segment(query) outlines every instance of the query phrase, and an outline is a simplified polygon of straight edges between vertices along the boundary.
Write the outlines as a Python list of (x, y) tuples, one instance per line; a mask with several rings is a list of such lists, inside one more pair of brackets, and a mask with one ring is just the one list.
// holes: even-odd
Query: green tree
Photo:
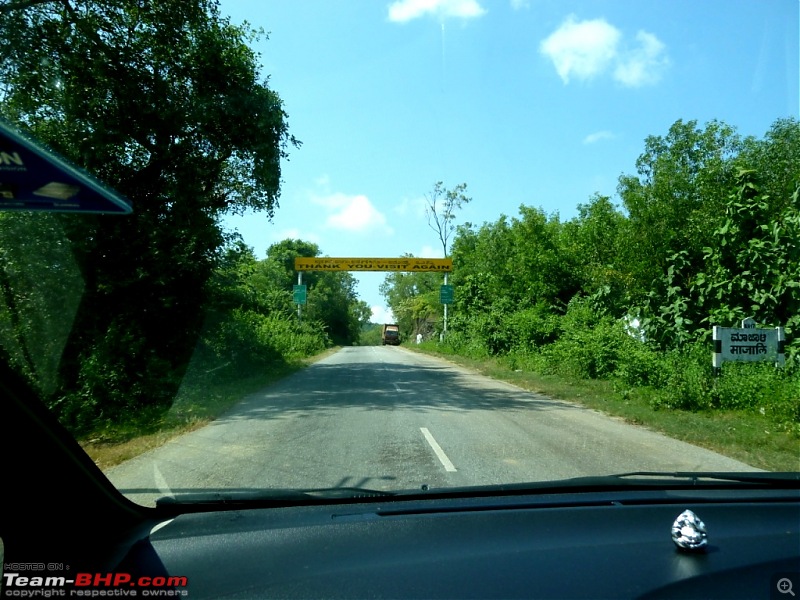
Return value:
[(712, 325), (735, 326), (745, 317), (752, 317), (759, 323), (785, 326), (790, 337), (800, 328), (800, 246), (800, 185), (796, 189), (779, 213), (775, 213), (768, 197), (760, 191), (755, 171), (742, 171), (737, 176), (737, 188), (730, 196), (713, 232), (713, 244), (705, 249), (702, 267), (698, 269), (686, 259), (685, 250), (671, 257), (665, 280), (667, 291), (666, 297), (657, 305), (658, 296), (653, 295), (648, 325), (652, 335), (665, 346), (675, 346), (697, 337), (708, 338)]
[(496, 299), (508, 295), (502, 291), (509, 282), (507, 265), (512, 252), (512, 244), (507, 217), (503, 215), (495, 223), (485, 223), (478, 229), (468, 223), (458, 228), (457, 235), (453, 241), (452, 254), (454, 269), (452, 281), (459, 291), (455, 298), (455, 306), (456, 312), (468, 314), (487, 309)]
[[(352, 344), (358, 341), (362, 325), (369, 322), (371, 311), (366, 303), (358, 300), (355, 279), (349, 272), (319, 272), (309, 271), (303, 273), (303, 284), (307, 286), (308, 294), (305, 318), (318, 322), (324, 326), (327, 333), (337, 344)], [(294, 269), (294, 258), (299, 257), (316, 257), (320, 255), (320, 248), (315, 244), (301, 240), (287, 239), (270, 246), (267, 252), (268, 261), (280, 275), (283, 288), (290, 299), (292, 287), (297, 281), (297, 275)]]
[(679, 250), (685, 250), (689, 260), (697, 263), (710, 242), (711, 230), (709, 223), (722, 211), (729, 191), (733, 188), (736, 171), (734, 160), (742, 148), (742, 142), (734, 128), (718, 121), (712, 121), (702, 128), (694, 121), (677, 120), (670, 128), (666, 136), (647, 136), (645, 149), (636, 162), (637, 175), (624, 175), (619, 178), (618, 192), (629, 218), (624, 260), (633, 276), (632, 303), (638, 303), (659, 283), (667, 267), (667, 259)]
[[(679, 347), (696, 338), (708, 338), (712, 325), (734, 326), (742, 317), (752, 316), (762, 323), (786, 325), (790, 331), (796, 328), (796, 250), (798, 236), (796, 192), (800, 179), (800, 126), (795, 119), (778, 119), (762, 139), (751, 138), (741, 141), (732, 130), (714, 121), (703, 131), (677, 122), (668, 137), (672, 144), (664, 144), (662, 159), (652, 162), (659, 168), (650, 179), (652, 190), (626, 197), (639, 212), (631, 214), (627, 230), (634, 232), (633, 243), (622, 246), (622, 256), (641, 255), (628, 261), (639, 291), (637, 299), (647, 298), (643, 305), (649, 336), (666, 347)], [(661, 222), (641, 216), (660, 207), (666, 215)], [(649, 208), (635, 204), (648, 194), (653, 198)], [(653, 182), (662, 179), (660, 201)], [(674, 198), (678, 208), (667, 207), (669, 198)], [(648, 137), (648, 150), (659, 139)], [(651, 276), (657, 276), (646, 291), (645, 284)], [(643, 223), (650, 222), (652, 231), (646, 232)], [(646, 247), (652, 255), (643, 254)]]
[[(448, 244), (451, 236), (456, 229), (454, 222), (456, 212), (471, 201), (470, 197), (466, 195), (467, 183), (462, 183), (449, 190), (445, 188), (443, 182), (439, 181), (435, 184), (431, 193), (425, 196), (426, 204), (426, 215), (429, 227), (436, 232), (442, 246), (444, 258), (448, 256)], [(405, 308), (418, 315), (415, 319), (418, 324), (424, 319), (428, 319), (427, 303), (421, 305), (416, 301), (413, 307)], [(446, 333), (448, 328), (448, 304), (443, 305), (443, 332)], [(448, 276), (445, 272), (444, 283), (448, 283)], [(416, 330), (425, 335), (427, 331)]]
[(207, 283), (215, 269), (224, 238), (218, 220), (226, 211), (262, 210), (270, 216), (277, 206), (280, 188), (280, 162), (293, 142), (280, 98), (259, 75), (257, 57), (247, 45), (257, 34), (220, 16), (217, 3), (210, 0), (158, 3), (123, 0), (112, 2), (63, 0), (58, 2), (8, 2), (0, 6), (0, 114), (116, 188), (133, 202), (134, 214), (128, 218), (65, 216), (60, 221), (72, 243), (85, 288), (61, 367), (60, 386), (52, 401), (70, 412), (81, 411), (81, 398), (94, 398), (98, 406), (86, 408), (109, 417), (122, 405), (169, 405), (202, 324)]
[(628, 312), (633, 283), (628, 263), (628, 222), (624, 214), (613, 205), (609, 197), (596, 194), (585, 204), (578, 205), (578, 216), (565, 224), (561, 234), (561, 245), (572, 264), (582, 294), (592, 297), (596, 310), (620, 317)]
[(524, 206), (520, 206), (520, 217), (512, 220), (510, 232), (511, 238), (511, 253), (506, 262), (506, 276), (508, 289), (512, 290), (512, 298), (522, 307), (533, 306), (542, 301), (550, 305), (564, 307), (579, 289), (578, 281), (575, 275), (575, 258), (565, 252), (561, 243), (561, 233), (563, 226), (557, 215), (548, 216), (540, 209)]
[(0, 253), (0, 345), (11, 364), (45, 395), (52, 393), (57, 383), (58, 363), (79, 303), (83, 283), (58, 218), (53, 214), (5, 212), (0, 214)]
[(737, 166), (742, 169), (756, 171), (760, 188), (773, 211), (779, 212), (789, 203), (800, 179), (800, 122), (795, 118), (777, 119), (762, 139), (750, 137), (745, 140), (742, 150), (737, 158)]
[(521, 205), (519, 218), (509, 219), (503, 215), (494, 223), (486, 223), (477, 230), (470, 225), (460, 227), (453, 244), (454, 275), (453, 280), (459, 291), (456, 296), (454, 325), (472, 352), (495, 354), (506, 352), (516, 347), (528, 348), (552, 339), (555, 330), (551, 317), (564, 311), (568, 301), (580, 290), (577, 263), (564, 239), (564, 227), (557, 215), (549, 216), (539, 209)]

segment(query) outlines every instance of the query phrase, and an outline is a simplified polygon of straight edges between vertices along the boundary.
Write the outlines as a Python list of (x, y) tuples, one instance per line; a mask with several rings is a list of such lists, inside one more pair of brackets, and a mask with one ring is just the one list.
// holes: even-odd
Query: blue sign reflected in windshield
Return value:
[(82, 170), (18, 132), (6, 123), (0, 121), (0, 210), (16, 210), (58, 212), (75, 212), (117, 214), (130, 214), (133, 209), (127, 200)]

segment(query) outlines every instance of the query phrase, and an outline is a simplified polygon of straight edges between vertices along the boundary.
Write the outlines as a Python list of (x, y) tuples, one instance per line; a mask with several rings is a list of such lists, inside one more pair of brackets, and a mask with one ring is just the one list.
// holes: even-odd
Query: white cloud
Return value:
[(624, 85), (631, 87), (639, 87), (643, 85), (657, 83), (660, 79), (663, 69), (670, 63), (665, 53), (665, 45), (654, 35), (644, 31), (638, 31), (636, 38), (639, 45), (622, 56), (614, 72), (614, 78)]
[(380, 306), (372, 306), (371, 309), (372, 313), (371, 322), (374, 323), (394, 323), (395, 321), (394, 316), (391, 310), (387, 308)]
[(479, 5), (478, 0), (397, 0), (389, 5), (389, 20), (394, 22), (403, 23), (425, 16), (436, 16), (442, 19), (449, 17), (454, 17), (466, 19), (483, 16), (487, 11)]
[(323, 196), (312, 195), (312, 201), (327, 210), (329, 214), (326, 220), (326, 225), (331, 228), (360, 233), (374, 231), (391, 234), (392, 230), (387, 224), (386, 217), (376, 209), (365, 195), (349, 195), (341, 193), (335, 193)]
[(637, 44), (629, 49), (622, 48), (622, 33), (615, 27), (603, 19), (578, 21), (574, 15), (570, 15), (558, 29), (540, 43), (540, 52), (550, 59), (564, 84), (568, 84), (572, 78), (587, 81), (610, 71), (616, 81), (627, 87), (634, 87), (659, 82), (664, 67), (669, 64), (664, 45), (655, 35), (641, 30), (636, 35)]
[(511, 0), (511, 5), (512, 9), (516, 10), (520, 10), (524, 8), (529, 8), (530, 4), (529, 0)]
[(540, 51), (552, 60), (557, 72), (565, 84), (569, 83), (571, 75), (582, 80), (591, 79), (606, 70), (614, 60), (617, 54), (617, 48), (621, 34), (617, 29), (602, 19), (589, 20), (578, 22), (574, 15), (570, 15), (560, 27), (541, 43)]
[(584, 144), (592, 144), (603, 140), (612, 139), (615, 137), (613, 133), (609, 131), (604, 130), (595, 132), (586, 136), (583, 141)]

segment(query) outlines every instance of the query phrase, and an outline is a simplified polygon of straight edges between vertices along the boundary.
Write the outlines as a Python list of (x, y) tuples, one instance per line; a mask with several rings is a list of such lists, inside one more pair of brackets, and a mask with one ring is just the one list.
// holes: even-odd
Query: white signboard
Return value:
[(755, 322), (751, 319), (744, 319), (741, 328), (730, 328), (715, 326), (713, 330), (714, 351), (713, 356), (713, 366), (718, 370), (721, 366), (723, 361), (744, 361), (748, 362), (763, 361), (770, 361), (782, 366), (785, 361), (784, 349), (785, 341), (785, 335), (782, 326), (771, 329), (757, 328)]
[(778, 333), (777, 329), (733, 328), (718, 328), (722, 345), (721, 352), (723, 361), (757, 361), (768, 360), (773, 361), (777, 360), (778, 348)]

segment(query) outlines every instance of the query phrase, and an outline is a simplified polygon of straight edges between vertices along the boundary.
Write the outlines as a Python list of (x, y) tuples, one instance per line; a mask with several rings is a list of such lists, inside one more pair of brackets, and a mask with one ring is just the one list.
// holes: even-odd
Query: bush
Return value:
[(485, 358), (490, 354), (488, 349), (482, 338), (471, 331), (453, 330), (449, 331), (442, 344), (440, 344), (442, 350), (467, 357), (476, 359)]
[(510, 314), (502, 320), (502, 325), (509, 350), (513, 352), (525, 353), (554, 342), (560, 334), (560, 318), (547, 308), (538, 304), (536, 307), (520, 310)]
[(759, 363), (725, 363), (719, 377), (714, 376), (708, 344), (695, 343), (678, 350), (658, 352), (642, 347), (626, 354), (618, 372), (619, 378), (629, 385), (636, 386), (648, 385), (658, 390), (651, 404), (654, 408), (678, 409), (694, 411), (712, 409), (756, 411), (789, 429), (795, 428), (800, 421), (800, 378), (794, 369), (777, 369), (773, 364)]
[(443, 342), (440, 346), (443, 351), (478, 359), (487, 357), (491, 352), (486, 340), (492, 336), (493, 328), (491, 319), (487, 313), (478, 313), (470, 316), (455, 315), (450, 323), (450, 328)]
[(628, 336), (628, 339), (623, 342), (617, 359), (617, 367), (614, 374), (621, 382), (630, 387), (648, 387), (661, 388), (665, 386), (668, 379), (667, 363), (664, 359), (664, 354), (646, 343)]
[(282, 357), (291, 359), (311, 356), (322, 351), (333, 344), (326, 331), (323, 323), (316, 321), (310, 322), (306, 321), (298, 322), (293, 319), (287, 319), (279, 315), (273, 315), (263, 318), (258, 331), (260, 341), (265, 345), (275, 347)]
[(673, 350), (663, 353), (660, 360), (661, 366), (656, 368), (661, 369), (662, 375), (656, 382), (661, 389), (651, 402), (653, 408), (679, 409), (695, 411), (714, 407), (711, 393), (714, 383), (714, 379), (709, 348), (701, 344), (691, 344), (680, 350)]
[(544, 347), (541, 352), (547, 371), (556, 374), (592, 379), (602, 379), (610, 377), (617, 370), (620, 358), (630, 339), (622, 323), (608, 317), (602, 317), (595, 312), (587, 299), (576, 297), (570, 302), (567, 312), (560, 320), (561, 333), (558, 340)]
[(733, 363), (724, 365), (720, 377), (716, 378), (712, 392), (715, 405), (723, 409), (746, 410), (756, 411), (780, 423), (800, 423), (800, 378), (790, 370), (776, 369), (772, 364), (758, 363)]
[(757, 411), (785, 430), (800, 436), (800, 363), (793, 355), (787, 356), (787, 368), (777, 369), (771, 364), (726, 363), (720, 377), (713, 376), (710, 343), (687, 343), (676, 349), (664, 351), (627, 333), (625, 323), (599, 314), (587, 298), (575, 297), (569, 304), (566, 313), (560, 317), (539, 306), (503, 315), (495, 311), (454, 319), (454, 329), (441, 346), (442, 350), (478, 359), (499, 355), (502, 364), (512, 370), (527, 370), (573, 378), (594, 379), (614, 378), (626, 388), (651, 387), (651, 406), (656, 409), (705, 410), (712, 409)]
[(238, 368), (263, 366), (268, 364), (312, 355), (325, 349), (331, 342), (322, 325), (316, 322), (298, 322), (295, 318), (280, 313), (267, 316), (253, 311), (235, 309), (204, 338), (205, 347), (214, 357), (217, 362), (232, 363)]
[(77, 434), (83, 434), (127, 414), (158, 416), (168, 409), (180, 384), (183, 370), (164, 358), (156, 348), (148, 346), (145, 340), (132, 329), (132, 324), (122, 320), (112, 324), (99, 341), (80, 361), (77, 383), (72, 390), (57, 392), (48, 402), (49, 407), (55, 411), (60, 421)]

